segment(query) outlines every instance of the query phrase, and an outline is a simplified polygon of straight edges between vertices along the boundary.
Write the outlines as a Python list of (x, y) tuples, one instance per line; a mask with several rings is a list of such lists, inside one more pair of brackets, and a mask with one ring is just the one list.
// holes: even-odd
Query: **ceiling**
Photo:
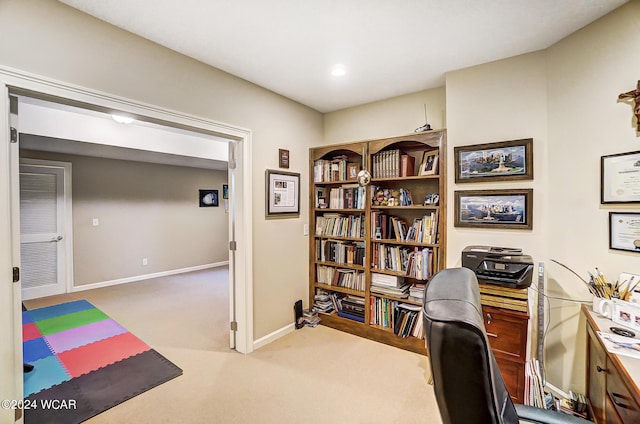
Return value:
[[(546, 48), (625, 3), (627, 0), (307, 0), (59, 0), (64, 3), (114, 25), (299, 102), (323, 113), (444, 85), (446, 72), (518, 55)], [(330, 70), (334, 64), (343, 64), (347, 73), (341, 77), (331, 75)]]

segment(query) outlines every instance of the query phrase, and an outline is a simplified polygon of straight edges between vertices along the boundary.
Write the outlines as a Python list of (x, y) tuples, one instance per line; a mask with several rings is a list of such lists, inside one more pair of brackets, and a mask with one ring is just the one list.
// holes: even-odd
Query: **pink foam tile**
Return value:
[(23, 336), (23, 342), (35, 339), (43, 336), (41, 332), (35, 323), (31, 322), (33, 323), (23, 324), (22, 328)]

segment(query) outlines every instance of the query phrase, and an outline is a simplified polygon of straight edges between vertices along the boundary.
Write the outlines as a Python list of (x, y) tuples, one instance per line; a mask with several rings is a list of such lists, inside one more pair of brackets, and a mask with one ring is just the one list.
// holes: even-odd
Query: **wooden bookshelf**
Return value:
[[(320, 312), (321, 324), (373, 340), (425, 355), (425, 339), (411, 335), (404, 337), (395, 334), (392, 328), (386, 328), (373, 322), (372, 312), (379, 303), (391, 304), (393, 314), (400, 303), (421, 308), (422, 302), (405, 298), (400, 295), (375, 293), (371, 291), (372, 274), (403, 278), (405, 283), (426, 283), (431, 276), (444, 267), (446, 252), (446, 130), (436, 130), (382, 139), (365, 140), (310, 149), (310, 198), (309, 305), (314, 306), (314, 296), (320, 292), (339, 299), (346, 297), (360, 302), (364, 299), (364, 323), (340, 316), (334, 311)], [(364, 245), (364, 265), (339, 263), (329, 260), (320, 261), (316, 246), (321, 246), (320, 240)], [(408, 276), (407, 271), (399, 269), (380, 269), (374, 262), (374, 249), (380, 251), (380, 245), (390, 246), (413, 258), (413, 266), (420, 270), (421, 279)], [(365, 287), (363, 291), (318, 282), (318, 265), (364, 272)], [(325, 221), (336, 216), (362, 224), (360, 237), (338, 236), (323, 233)], [(374, 228), (374, 215), (379, 221), (381, 216), (390, 223), (392, 216), (402, 234), (384, 238), (375, 236), (383, 228)], [(430, 175), (421, 175), (423, 156), (437, 154), (437, 166)], [(364, 168), (372, 174), (371, 183), (363, 189), (358, 189), (356, 173)], [(433, 194), (440, 196), (437, 204), (424, 204), (425, 197), (433, 198)], [(428, 265), (429, 275), (415, 263), (422, 257), (421, 264)], [(423, 318), (419, 315), (410, 321), (414, 324)], [(430, 240), (425, 234), (427, 224), (430, 229)], [(335, 195), (344, 195), (336, 202)], [(394, 233), (385, 227), (385, 234)], [(411, 203), (406, 202), (410, 194)]]

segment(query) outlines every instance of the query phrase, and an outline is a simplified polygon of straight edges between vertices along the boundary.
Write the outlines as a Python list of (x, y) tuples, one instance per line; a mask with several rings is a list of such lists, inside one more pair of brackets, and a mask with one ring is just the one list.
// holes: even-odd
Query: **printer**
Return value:
[(532, 281), (533, 271), (533, 261), (531, 256), (521, 254), (523, 249), (485, 246), (466, 246), (462, 253), (462, 266), (471, 269), (476, 275), (479, 283), (484, 284), (491, 284), (509, 288), (516, 288), (520, 289), (529, 287)]

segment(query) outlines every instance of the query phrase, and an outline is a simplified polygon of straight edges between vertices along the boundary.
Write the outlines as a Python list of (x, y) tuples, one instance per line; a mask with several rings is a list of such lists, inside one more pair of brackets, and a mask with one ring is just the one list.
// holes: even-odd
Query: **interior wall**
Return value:
[[(21, 150), (21, 158), (45, 159), (72, 163), (73, 254), (74, 264), (74, 287), (150, 274), (224, 262), (228, 261), (228, 219), (222, 197), (222, 186), (227, 183), (227, 171), (203, 169), (26, 150)], [(199, 189), (216, 189), (219, 194), (219, 207), (199, 207)], [(99, 219), (99, 226), (93, 226), (93, 219)], [(146, 266), (142, 264), (143, 257), (149, 261)]]
[(427, 109), (427, 120), (433, 129), (446, 128), (445, 95), (445, 88), (441, 87), (409, 94), (324, 114), (324, 144), (331, 144), (370, 139), (389, 137), (412, 133), (417, 128), (425, 124), (425, 104)]
[(291, 324), (293, 320), (292, 308), (295, 300), (308, 298), (308, 241), (303, 232), (303, 225), (308, 222), (308, 204), (302, 200), (300, 218), (273, 220), (265, 220), (265, 169), (278, 169), (278, 147), (290, 151), (290, 172), (301, 172), (301, 199), (308, 199), (308, 148), (322, 143), (322, 114), (262, 88), (119, 29), (53, 0), (5, 0), (0, 3), (0, 64), (39, 75), (165, 108), (252, 130), (252, 181), (253, 219), (254, 339), (258, 339)]
[[(549, 204), (555, 212), (548, 222), (548, 256), (568, 266), (587, 280), (588, 272), (598, 267), (610, 281), (615, 281), (621, 272), (640, 273), (640, 261), (637, 253), (609, 250), (608, 215), (610, 211), (640, 211), (639, 205), (600, 205), (600, 156), (640, 150), (640, 139), (630, 104), (616, 101), (619, 94), (635, 89), (640, 75), (640, 1), (631, 1), (592, 24), (566, 38), (548, 49), (549, 119), (549, 153), (548, 158), (549, 180), (548, 190)], [(548, 369), (554, 371), (554, 381), (568, 389), (583, 390), (585, 351), (584, 326), (579, 317), (579, 305), (552, 301), (550, 331), (547, 337)], [(548, 266), (549, 287), (556, 295), (589, 298), (582, 282), (569, 272), (558, 266)]]

